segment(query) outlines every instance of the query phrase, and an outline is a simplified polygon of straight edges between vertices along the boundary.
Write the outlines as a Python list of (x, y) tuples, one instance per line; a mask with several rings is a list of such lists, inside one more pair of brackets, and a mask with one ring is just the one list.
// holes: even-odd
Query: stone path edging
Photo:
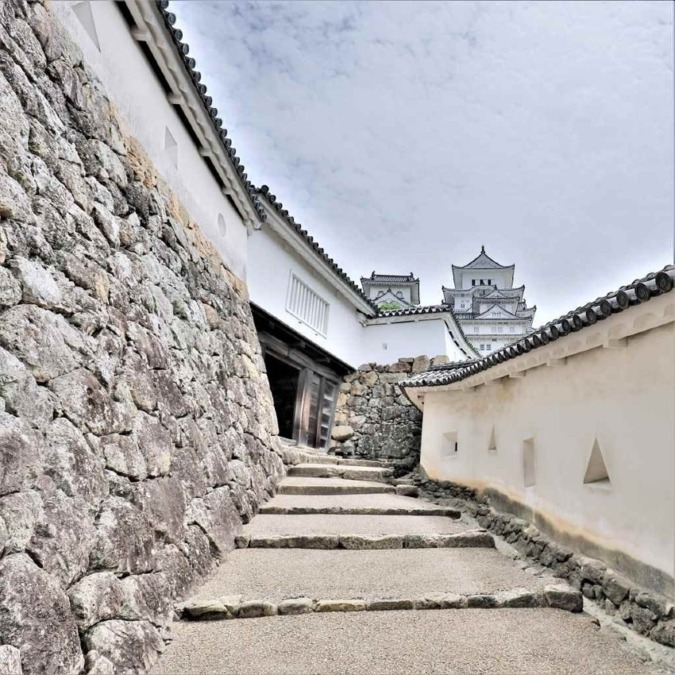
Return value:
[(479, 496), (473, 489), (449, 481), (435, 482), (418, 476), (413, 479), (420, 486), (422, 499), (434, 503), (440, 499), (449, 498), (453, 505), (464, 510), (481, 525), (513, 546), (523, 557), (551, 570), (555, 575), (568, 581), (572, 587), (580, 589), (584, 597), (595, 603), (618, 624), (667, 647), (675, 647), (675, 604), (667, 598), (642, 588), (608, 567), (602, 561), (579, 554), (551, 539), (530, 522), (507, 513), (498, 511), (491, 506), (488, 498)]
[(353, 508), (336, 506), (332, 507), (319, 506), (315, 507), (282, 507), (271, 505), (265, 505), (259, 510), (259, 514), (268, 515), (311, 515), (315, 514), (334, 515), (378, 515), (442, 516), (457, 520), (461, 518), (461, 513), (459, 509), (439, 507), (433, 508), (423, 508), (415, 510), (400, 508), (355, 507)]
[(387, 611), (404, 610), (427, 610), (431, 609), (446, 610), (460, 609), (551, 608), (580, 613), (583, 607), (583, 598), (580, 592), (561, 585), (550, 585), (539, 591), (517, 589), (489, 594), (462, 595), (453, 593), (437, 593), (407, 598), (374, 598), (316, 599), (305, 597), (286, 598), (276, 603), (268, 600), (252, 600), (244, 601), (242, 596), (226, 596), (210, 601), (185, 603), (176, 607), (179, 616), (188, 620), (223, 620), (253, 618), (280, 615), (294, 615), (317, 612)]
[(268, 536), (241, 534), (235, 538), (235, 548), (293, 548), (362, 550), (367, 549), (436, 548), (496, 548), (493, 536), (482, 529), (454, 534), (407, 535), (359, 535), (355, 534), (331, 535), (272, 535)]

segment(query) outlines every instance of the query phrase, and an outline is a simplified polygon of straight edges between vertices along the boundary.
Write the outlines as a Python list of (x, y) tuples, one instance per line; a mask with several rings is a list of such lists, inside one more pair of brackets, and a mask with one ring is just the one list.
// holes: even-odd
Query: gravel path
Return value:
[[(419, 542), (417, 537), (436, 542), (449, 537), (456, 541), (472, 538), (462, 533), (477, 526), (440, 515), (357, 515), (315, 514), (260, 514), (247, 525), (239, 544), (282, 541), (292, 548), (245, 548), (234, 551), (188, 602), (183, 616), (219, 616), (219, 621), (181, 621), (174, 626), (174, 640), (152, 671), (153, 675), (405, 675), (424, 674), (489, 675), (642, 675), (665, 672), (645, 663), (610, 630), (596, 626), (588, 615), (570, 613), (581, 609), (581, 594), (564, 588), (543, 589), (550, 582), (528, 574), (493, 548), (392, 548), (380, 550), (321, 550), (297, 547), (316, 536), (342, 543), (350, 535), (373, 542), (381, 535)], [(373, 509), (432, 507), (413, 499), (380, 492), (390, 485), (354, 480), (308, 477), (286, 477), (281, 487), (301, 492), (297, 497), (282, 493), (269, 503), (277, 507)], [(342, 494), (325, 496), (310, 493), (334, 491)], [(493, 544), (492, 536), (484, 532), (478, 535)], [(470, 598), (462, 606), (451, 598)], [(433, 596), (445, 598), (446, 602), (428, 601)], [(334, 607), (328, 614), (320, 606)], [(343, 601), (321, 604), (315, 601)]]
[(276, 601), (282, 598), (305, 595), (314, 598), (332, 599), (346, 597), (408, 597), (421, 594), (450, 592), (464, 594), (490, 593), (517, 588), (536, 590), (545, 586), (544, 581), (523, 571), (494, 549), (408, 549), (404, 550), (334, 551), (299, 549), (245, 549), (231, 553), (214, 574), (199, 590), (193, 600), (203, 600), (241, 593), (246, 597)]
[(417, 674), (498, 675), (645, 675), (656, 671), (625, 650), (613, 634), (597, 629), (588, 616), (550, 609), (519, 609), (467, 610), (337, 613), (213, 622), (182, 623), (175, 628), (176, 637), (152, 675), (199, 675), (227, 673), (247, 675), (406, 675)]

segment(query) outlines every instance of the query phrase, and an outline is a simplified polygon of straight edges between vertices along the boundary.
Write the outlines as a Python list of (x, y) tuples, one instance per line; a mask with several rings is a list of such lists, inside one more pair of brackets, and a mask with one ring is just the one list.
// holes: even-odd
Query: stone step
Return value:
[(401, 516), (416, 515), (440, 515), (457, 519), (461, 518), (461, 512), (456, 509), (440, 506), (413, 498), (391, 494), (335, 495), (321, 496), (295, 495), (279, 494), (260, 508), (260, 514), (294, 515), (315, 514), (370, 515), (397, 515)]
[(346, 458), (323, 454), (305, 452), (300, 455), (302, 462), (325, 465), (350, 466), (361, 467), (388, 468), (385, 463), (375, 460), (368, 460), (353, 458)]
[(384, 482), (393, 475), (393, 469), (388, 468), (361, 466), (306, 463), (297, 465), (290, 468), (288, 472), (288, 476), (303, 477), (328, 478), (343, 478), (347, 480), (360, 480), (380, 482)]
[(403, 597), (339, 598), (318, 599), (306, 596), (295, 596), (282, 599), (277, 603), (266, 600), (245, 600), (241, 594), (220, 597), (216, 599), (185, 603), (177, 608), (181, 618), (196, 620), (212, 620), (256, 618), (279, 615), (297, 615), (311, 613), (370, 611), (473, 609), (536, 608), (555, 608), (580, 613), (583, 608), (583, 597), (581, 592), (557, 585), (538, 590), (529, 590), (520, 588), (488, 594), (466, 595), (450, 593), (423, 594)]
[(199, 673), (274, 673), (278, 675), (361, 675), (371, 673), (393, 675), (470, 674), (511, 675), (515, 673), (568, 675), (576, 673), (623, 675), (646, 675), (654, 672), (654, 663), (646, 663), (635, 653), (626, 649), (611, 631), (596, 628), (587, 614), (575, 614), (553, 609), (506, 609), (497, 610), (469, 609), (458, 611), (372, 611), (311, 613), (294, 617), (274, 616), (256, 621), (204, 622), (180, 622), (175, 629), (172, 641), (151, 673), (155, 675), (195, 675)]
[(368, 481), (347, 480), (338, 478), (324, 478), (296, 477), (288, 476), (281, 481), (278, 488), (278, 494), (314, 495), (366, 494), (381, 493), (395, 493), (395, 487), (387, 484)]
[(243, 534), (254, 536), (289, 535), (369, 535), (373, 536), (396, 535), (427, 535), (456, 534), (476, 528), (461, 521), (445, 517), (437, 514), (428, 516), (420, 515), (409, 516), (386, 515), (371, 515), (315, 514), (293, 515), (260, 514), (243, 528)]
[(341, 549), (354, 550), (432, 548), (495, 548), (493, 536), (481, 529), (454, 534), (393, 534), (389, 535), (343, 534), (336, 535), (320, 534), (296, 535), (254, 535), (244, 534), (236, 536), (235, 543), (238, 548), (269, 548), (278, 549), (293, 548), (330, 550)]
[(540, 592), (548, 581), (521, 570), (494, 548), (459, 548), (364, 550), (270, 549), (249, 548), (235, 550), (225, 557), (212, 576), (189, 598), (190, 602), (203, 603), (225, 596), (240, 594), (247, 600), (264, 600), (277, 604), (288, 597), (303, 596), (314, 598), (346, 598), (421, 597), (427, 594), (489, 595), (518, 588)]

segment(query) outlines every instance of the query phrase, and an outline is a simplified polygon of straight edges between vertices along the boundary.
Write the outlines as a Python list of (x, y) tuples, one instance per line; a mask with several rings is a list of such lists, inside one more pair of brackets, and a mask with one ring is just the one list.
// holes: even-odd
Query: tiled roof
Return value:
[(177, 16), (168, 10), (169, 0), (158, 0), (157, 3), (174, 44), (183, 62), (185, 68), (204, 106), (210, 117), (223, 146), (233, 165), (255, 211), (263, 223), (265, 219), (265, 214), (262, 206), (256, 197), (253, 184), (248, 179), (245, 168), (232, 145), (232, 141), (228, 136), (227, 130), (222, 127), (222, 120), (218, 115), (218, 109), (212, 106), (212, 97), (207, 95), (207, 86), (201, 82), (201, 74), (196, 68), (196, 60), (189, 56), (189, 45), (183, 41), (183, 32), (175, 26)]
[(465, 265), (463, 266), (457, 266), (453, 265), (453, 269), (503, 269), (513, 267), (513, 265), (509, 266), (505, 266), (498, 263), (487, 255), (483, 246), (482, 245), (480, 254), (474, 259)]
[(455, 383), (509, 360), (520, 356), (557, 339), (562, 339), (570, 333), (581, 330), (612, 314), (621, 312), (633, 305), (649, 301), (652, 297), (669, 292), (673, 289), (675, 277), (675, 265), (669, 265), (659, 272), (651, 273), (646, 276), (592, 301), (534, 330), (532, 334), (483, 358), (462, 364), (443, 364), (416, 375), (401, 382), (400, 386), (409, 388), (439, 386)]
[(377, 274), (373, 272), (370, 277), (361, 277), (361, 282), (390, 283), (397, 283), (416, 282), (420, 280), (415, 278), (413, 273), (406, 275), (395, 275)]
[(372, 308), (374, 314), (379, 313), (376, 304), (372, 302), (344, 271), (326, 252), (302, 226), (298, 223), (295, 220), (277, 199), (275, 195), (271, 193), (267, 185), (263, 185), (256, 192), (263, 196), (287, 225), (297, 233), (300, 238), (304, 240), (308, 247), (312, 249), (317, 256), (326, 263), (339, 278), (343, 281), (366, 303)]
[(401, 316), (416, 315), (437, 313), (448, 312), (452, 311), (449, 305), (443, 305), (439, 305), (417, 306), (407, 309), (384, 311), (379, 311), (379, 316), (385, 317), (394, 316)]

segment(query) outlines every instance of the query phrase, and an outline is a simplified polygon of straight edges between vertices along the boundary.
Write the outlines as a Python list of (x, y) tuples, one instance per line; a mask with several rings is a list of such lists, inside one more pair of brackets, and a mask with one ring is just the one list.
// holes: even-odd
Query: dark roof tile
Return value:
[(211, 96), (206, 95), (207, 87), (201, 83), (201, 73), (196, 70), (196, 60), (189, 56), (189, 45), (183, 42), (183, 33), (180, 29), (174, 28), (177, 16), (168, 10), (169, 4), (168, 0), (158, 0), (157, 3), (175, 47), (183, 62), (185, 69), (195, 85), (195, 89), (199, 95), (206, 110), (209, 115), (216, 130), (237, 171), (249, 200), (260, 220), (264, 223), (265, 213), (255, 194), (253, 187), (248, 181), (242, 164), (240, 169), (240, 160), (236, 155), (235, 149), (231, 147), (231, 141), (227, 136), (227, 130), (222, 129), (222, 121), (217, 117), (218, 113), (217, 109), (211, 106), (213, 102)]
[(429, 370), (402, 381), (399, 386), (408, 388), (446, 385), (463, 380), (480, 371), (488, 369), (506, 360), (517, 357), (541, 346), (584, 328), (615, 313), (622, 312), (630, 306), (648, 301), (652, 297), (672, 291), (675, 279), (675, 265), (668, 265), (658, 272), (651, 273), (646, 276), (592, 301), (538, 328), (530, 335), (488, 356), (478, 360), (434, 366)]

